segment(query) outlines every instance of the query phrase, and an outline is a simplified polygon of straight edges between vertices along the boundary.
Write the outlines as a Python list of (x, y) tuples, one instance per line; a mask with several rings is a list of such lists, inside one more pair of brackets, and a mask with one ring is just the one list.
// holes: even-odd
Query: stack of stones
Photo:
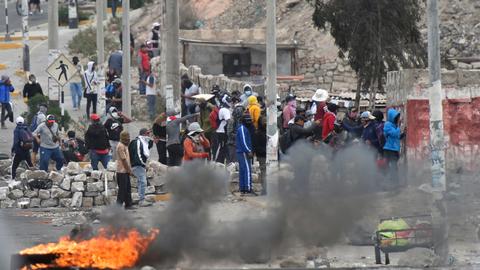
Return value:
[[(0, 178), (0, 208), (42, 208), (47, 207), (88, 208), (110, 204), (115, 202), (117, 193), (117, 184), (115, 180), (115, 162), (110, 162), (107, 169), (103, 171), (93, 171), (89, 165), (82, 168), (78, 163), (71, 162), (59, 172), (53, 171), (49, 173), (38, 170), (33, 171), (27, 170), (21, 173), (17, 181)], [(146, 201), (151, 202), (155, 202), (156, 195), (165, 193), (164, 186), (164, 181), (167, 171), (167, 167), (157, 162), (153, 161), (149, 163), (147, 172), (149, 184), (146, 189)], [(53, 186), (49, 189), (30, 189), (26, 183), (36, 180), (48, 180), (52, 181)], [(132, 194), (132, 198), (135, 204), (139, 199), (137, 185), (137, 179), (131, 178)], [(7, 175), (12, 160), (4, 160), (0, 162), (0, 169), (1, 175)]]

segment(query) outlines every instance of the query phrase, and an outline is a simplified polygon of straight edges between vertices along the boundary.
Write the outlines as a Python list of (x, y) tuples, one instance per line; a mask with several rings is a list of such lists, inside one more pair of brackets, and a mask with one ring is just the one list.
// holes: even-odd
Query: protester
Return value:
[(198, 86), (189, 79), (188, 78), (184, 80), (183, 81), (183, 85), (185, 89), (184, 95), (183, 93), (182, 96), (184, 99), (184, 103), (186, 110), (186, 114), (192, 114), (196, 112), (196, 106), (195, 99), (192, 97), (199, 94), (199, 90)]
[(361, 137), (363, 142), (368, 145), (372, 147), (377, 151), (379, 151), (380, 146), (376, 132), (376, 127), (374, 122), (375, 118), (369, 111), (365, 111), (360, 116), (363, 127), (362, 135)]
[(251, 130), (253, 125), (252, 120), (250, 114), (245, 114), (242, 119), (242, 122), (237, 131), (236, 138), (236, 145), (237, 159), (239, 163), (239, 182), (240, 190), (241, 194), (246, 194), (248, 193), (255, 194), (252, 188), (252, 166), (253, 151), (251, 139), (251, 134), (249, 130)]
[(266, 159), (267, 153), (266, 155), (267, 139), (267, 128), (266, 117), (261, 116), (258, 129), (256, 130), (252, 139), (253, 149), (255, 155), (259, 163), (260, 167), (260, 178), (262, 185), (262, 195), (265, 195), (266, 187)]
[(248, 103), (249, 103), (248, 107), (248, 111), (251, 117), (253, 126), (254, 126), (256, 130), (258, 128), (259, 118), (260, 120), (261, 109), (257, 101), (257, 97), (252, 95), (253, 96), (248, 97)]
[(316, 127), (320, 124), (319, 120), (315, 121), (310, 127), (305, 127), (306, 119), (304, 115), (296, 115), (294, 119), (294, 124), (290, 126), (290, 133), (292, 144), (297, 141), (300, 140), (306, 139), (311, 136), (312, 136)]
[(258, 96), (258, 94), (254, 92), (252, 86), (249, 84), (245, 84), (243, 88), (243, 93), (240, 97), (242, 104), (246, 109), (249, 105), (248, 98), (253, 95), (254, 96)]
[(317, 89), (313, 97), (312, 98), (313, 104), (311, 108), (311, 112), (315, 115), (314, 120), (322, 122), (325, 112), (324, 108), (327, 106), (327, 102), (329, 98), (329, 95), (327, 91), (323, 89)]
[(215, 105), (214, 105), (210, 102), (204, 99), (197, 99), (200, 114), (199, 117), (199, 123), (201, 127), (204, 131), (204, 133), (209, 142), (212, 140), (213, 132), (214, 134), (214, 129), (211, 124), (210, 117), (211, 112), (215, 109)]
[(23, 89), (23, 97), (25, 101), (26, 102), (36, 95), (39, 94), (43, 96), (43, 92), (41, 86), (37, 81), (35, 75), (31, 74), (30, 76), (29, 74), (29, 80), (25, 85)]
[(289, 122), (296, 117), (296, 97), (290, 94), (285, 98), (286, 105), (283, 110), (283, 128), (284, 130), (289, 128)]
[(43, 10), (41, 9), (40, 0), (30, 0), (28, 1), (29, 7), (29, 15), (33, 15), (34, 12), (40, 12), (38, 13), (43, 14)]
[(82, 65), (78, 62), (80, 62), (78, 57), (74, 56), (72, 60), (74, 65), (77, 70), (77, 73), (73, 76), (69, 82), (70, 84), (70, 88), (72, 99), (73, 104), (73, 108), (75, 111), (80, 109), (80, 106), (83, 93), (82, 92), (82, 74), (84, 74), (84, 71)]
[(398, 161), (400, 157), (401, 138), (405, 135), (401, 133), (400, 124), (400, 113), (391, 107), (387, 112), (387, 121), (384, 125), (385, 144), (383, 148), (383, 152), (384, 156), (387, 160), (387, 162), (390, 179), (394, 185), (398, 185), (399, 180), (398, 177)]
[(67, 163), (72, 162), (70, 161), (76, 162), (80, 162), (84, 161), (85, 157), (85, 156), (88, 152), (88, 151), (85, 146), (85, 142), (79, 138), (76, 137), (76, 135), (75, 131), (71, 130), (67, 132), (67, 140), (63, 142), (62, 152), (66, 162)]
[(60, 171), (63, 165), (63, 156), (59, 144), (60, 143), (59, 128), (54, 115), (48, 115), (46, 118), (46, 122), (40, 124), (33, 133), (34, 137), (40, 145), (40, 170), (48, 171), (48, 169), (50, 158), (56, 162), (56, 170)]
[(114, 72), (114, 74), (120, 77), (122, 76), (123, 60), (123, 54), (122, 50), (116, 50), (110, 54), (108, 61), (108, 69)]
[(105, 95), (106, 99), (106, 106), (105, 108), (107, 112), (112, 107), (114, 107), (121, 111), (123, 106), (122, 101), (123, 88), (121, 79), (117, 78), (108, 86), (107, 87)]
[(138, 53), (138, 57), (139, 77), (139, 92), (141, 95), (145, 95), (146, 91), (146, 85), (145, 83), (147, 76), (150, 72), (150, 57), (149, 59), (147, 48), (145, 44), (142, 44)]
[(150, 120), (153, 120), (155, 118), (156, 110), (156, 98), (157, 94), (156, 85), (156, 80), (155, 76), (153, 72), (149, 72), (147, 76), (145, 81), (146, 87), (146, 91), (147, 103), (149, 115)]
[(126, 124), (132, 122), (132, 120), (114, 107), (110, 107), (109, 110), (108, 117), (104, 124), (107, 134), (112, 154), (112, 160), (116, 161), (116, 152), (115, 150), (120, 140), (120, 134), (123, 130), (123, 124)]
[(146, 166), (148, 160), (150, 156), (150, 149), (153, 145), (153, 142), (150, 137), (150, 132), (147, 128), (142, 128), (139, 133), (139, 136), (132, 141), (130, 143), (128, 147), (132, 169), (132, 174), (136, 177), (138, 185), (139, 203), (140, 206), (145, 206), (149, 204), (144, 201), (145, 197), (145, 190), (147, 185)]
[(228, 122), (231, 118), (231, 114), (230, 110), (231, 104), (231, 99), (226, 93), (220, 101), (220, 109), (218, 112), (218, 116), (217, 120), (219, 124), (215, 132), (215, 143), (216, 144), (212, 145), (213, 155), (214, 155), (212, 159), (220, 163), (224, 164), (227, 159), (228, 161), (228, 153), (227, 140), (228, 142), (227, 127)]
[(228, 121), (227, 128), (228, 141), (227, 143), (229, 150), (229, 158), (228, 163), (237, 162), (236, 155), (236, 133), (241, 123), (242, 119), (245, 109), (242, 104), (242, 103), (238, 97), (233, 97), (232, 100), (234, 106), (231, 119)]
[(185, 116), (181, 118), (177, 118), (176, 115), (179, 114), (175, 111), (167, 111), (167, 120), (166, 127), (167, 139), (168, 163), (169, 166), (180, 166), (183, 158), (184, 150), (181, 142), (180, 133), (180, 125), (184, 124), (188, 121), (192, 120), (200, 114), (193, 114)]
[[(133, 55), (135, 46), (135, 40), (131, 31), (130, 32), (130, 52), (131, 56)], [(121, 48), (123, 48), (123, 32), (120, 32), (119, 35), (119, 37)]]
[(152, 130), (156, 143), (157, 152), (159, 157), (158, 161), (163, 164), (166, 165), (168, 164), (167, 159), (167, 138), (166, 133), (167, 135), (166, 126), (167, 118), (166, 113), (161, 113), (161, 114), (157, 116), (155, 120), (153, 125)]
[(11, 83), (11, 81), (9, 77), (5, 75), (1, 75), (0, 86), (0, 103), (2, 107), (0, 119), (1, 124), (1, 128), (4, 129), (6, 128), (5, 124), (5, 120), (8, 118), (10, 122), (14, 123), (13, 122), (14, 115), (13, 112), (12, 107), (10, 103), (10, 93), (15, 91), (13, 90), (15, 90)]
[(379, 144), (379, 153), (382, 154), (383, 154), (383, 148), (385, 144), (384, 130), (384, 126), (385, 122), (383, 121), (384, 117), (384, 113), (378, 110), (377, 110), (372, 113), (372, 115), (376, 118), (375, 123), (375, 129)]
[(346, 143), (348, 143), (352, 141), (361, 137), (363, 128), (359, 118), (358, 115), (358, 110), (355, 108), (351, 108), (345, 119), (343, 119), (342, 124), (342, 128), (348, 132), (348, 137), (347, 135)]
[(160, 23), (156, 22), (154, 23), (153, 23), (151, 31), (149, 34), (148, 41), (152, 44), (152, 48), (153, 56), (155, 57), (159, 55), (160, 53), (159, 47), (160, 41)]
[(122, 131), (120, 134), (120, 142), (117, 146), (115, 151), (118, 158), (116, 165), (116, 178), (118, 186), (117, 204), (121, 206), (124, 205), (125, 209), (133, 209), (133, 204), (131, 194), (131, 186), (130, 177), (133, 173), (130, 160), (130, 155), (128, 147), (130, 143), (130, 134), (126, 131)]
[(189, 125), (188, 130), (188, 135), (184, 141), (184, 154), (183, 161), (190, 161), (200, 159), (209, 159), (210, 144), (209, 140), (204, 136), (204, 131), (197, 122), (194, 122)]
[[(38, 112), (33, 116), (30, 127), (30, 131), (35, 131), (40, 124), (44, 122), (45, 122), (48, 109), (47, 105), (42, 103), (38, 105)], [(33, 143), (32, 156), (32, 162), (35, 166), (37, 162), (37, 156), (39, 149), (40, 146), (36, 139)]]
[(98, 163), (101, 162), (104, 169), (106, 169), (111, 158), (109, 154), (110, 150), (110, 146), (108, 138), (108, 134), (106, 129), (100, 122), (100, 117), (96, 114), (91, 114), (90, 118), (92, 122), (90, 126), (89, 126), (85, 135), (85, 141), (86, 145), (90, 152), (91, 165), (93, 170), (98, 170)]
[(16, 172), (19, 165), (22, 161), (26, 161), (28, 167), (34, 167), (31, 160), (30, 151), (33, 147), (33, 140), (34, 142), (33, 136), (25, 122), (23, 117), (19, 116), (16, 120), (17, 125), (14, 131), (14, 139), (12, 149), (13, 162), (11, 170), (11, 174), (13, 181), (16, 177)]
[(338, 108), (336, 104), (330, 103), (328, 105), (327, 103), (327, 108), (325, 109), (325, 113), (323, 117), (322, 125), (322, 139), (325, 143), (330, 144), (332, 143), (335, 135), (335, 125), (337, 108)]
[(95, 62), (91, 61), (87, 63), (87, 69), (84, 74), (85, 88), (84, 93), (84, 97), (86, 97), (87, 101), (86, 110), (87, 116), (90, 116), (90, 109), (92, 108), (93, 115), (97, 113), (98, 86), (99, 82), (97, 77), (96, 66)]

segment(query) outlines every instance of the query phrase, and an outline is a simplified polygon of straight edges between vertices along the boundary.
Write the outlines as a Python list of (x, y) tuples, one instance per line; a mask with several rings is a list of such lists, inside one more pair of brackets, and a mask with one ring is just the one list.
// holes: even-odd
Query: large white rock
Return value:
[(71, 192), (70, 191), (66, 191), (58, 187), (53, 187), (51, 190), (51, 197), (54, 198), (67, 198), (71, 196)]
[(72, 203), (72, 199), (70, 198), (61, 198), (59, 201), (59, 206), (62, 207), (70, 207)]
[(82, 182), (73, 182), (71, 185), (71, 191), (74, 192), (81, 192), (85, 190), (84, 183)]
[(40, 188), (38, 197), (43, 200), (49, 199), (50, 197), (50, 192), (49, 190), (41, 189)]
[(82, 172), (82, 168), (80, 166), (77, 162), (70, 162), (67, 166), (67, 172), (72, 175), (76, 175), (81, 173)]
[(116, 170), (116, 163), (115, 161), (111, 161), (108, 163), (107, 170), (111, 172), (115, 172)]
[(30, 198), (30, 203), (29, 207), (32, 208), (38, 208), (40, 207), (41, 199), (39, 198), (32, 198), (31, 200)]
[(0, 208), (12, 208), (16, 206), (16, 201), (14, 200), (12, 200), (8, 198), (7, 199), (0, 201)]
[(146, 191), (145, 189), (145, 194), (155, 194), (156, 191), (154, 186), (147, 186)]
[(12, 190), (9, 194), (9, 198), (13, 199), (13, 200), (17, 199), (22, 198), (24, 194), (22, 190), (16, 189)]
[(92, 197), (83, 197), (82, 203), (82, 207), (87, 208), (92, 208), (93, 206), (93, 201), (94, 201)]
[(52, 171), (51, 173), (50, 171), (49, 179), (53, 181), (53, 183), (59, 185), (62, 181), (64, 178), (63, 174), (56, 172), (57, 171)]
[(38, 189), (33, 189), (35, 190), (27, 190), (24, 192), (24, 196), (28, 198), (31, 198), (38, 197), (39, 191)]
[(24, 209), (29, 208), (30, 204), (30, 198), (22, 198), (18, 200), (17, 201), (17, 206), (22, 209)]
[(105, 205), (105, 200), (103, 195), (98, 195), (100, 196), (94, 197), (94, 205), (97, 206), (101, 206)]
[(87, 191), (90, 192), (100, 192), (104, 190), (104, 183), (102, 182), (96, 182), (92, 183), (87, 183)]
[(91, 178), (95, 179), (96, 180), (101, 180), (103, 175), (102, 171), (92, 171), (91, 174)]
[(84, 182), (88, 179), (87, 178), (86, 174), (82, 174), (84, 173), (77, 175), (74, 177), (74, 182)]
[(8, 185), (8, 187), (11, 189), (9, 190), (19, 189), (23, 190), (24, 188), (24, 187), (21, 181), (20, 181), (10, 180), (12, 181), (7, 181)]
[[(105, 173), (107, 180), (108, 181), (110, 182), (115, 180), (115, 172), (112, 172), (109, 171), (105, 172)], [(104, 179), (100, 179), (103, 181), (104, 181)]]
[(83, 196), (82, 192), (75, 192), (73, 195), (70, 207), (80, 208), (82, 205)]
[(28, 180), (33, 179), (37, 180), (38, 179), (48, 179), (48, 173), (45, 171), (40, 170), (37, 170), (33, 171), (27, 171), (25, 172), (25, 176)]
[(71, 189), (71, 178), (69, 177), (65, 177), (60, 185), (61, 188), (68, 191)]
[(0, 200), (4, 200), (8, 198), (9, 188), (7, 187), (0, 187)]
[(40, 207), (54, 207), (58, 206), (58, 199), (51, 198), (51, 199), (42, 200), (40, 205), (42, 206)]

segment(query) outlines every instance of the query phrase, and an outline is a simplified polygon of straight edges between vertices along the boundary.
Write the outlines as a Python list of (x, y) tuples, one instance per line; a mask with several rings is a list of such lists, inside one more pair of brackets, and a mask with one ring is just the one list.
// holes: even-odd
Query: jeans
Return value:
[(90, 115), (90, 108), (93, 107), (93, 114), (96, 114), (97, 110), (97, 103), (98, 95), (96, 94), (88, 94), (86, 95), (87, 101), (86, 109), (87, 117), (91, 116)]
[(16, 171), (18, 167), (22, 161), (26, 161), (28, 166), (30, 167), (34, 167), (33, 166), (31, 159), (31, 156), (29, 151), (25, 150), (26, 151), (20, 151), (16, 152), (13, 159), (12, 170), (12, 179), (15, 179), (16, 177)]
[[(8, 103), (1, 103), (1, 108), (2, 106), (1, 113), (1, 126), (3, 126), (6, 124), (4, 123), (7, 118), (9, 119), (9, 121), (13, 123), (13, 117), (14, 117), (12, 108), (10, 103), (6, 102)], [(5, 113), (5, 112), (7, 112), (6, 116)]]
[(112, 0), (111, 9), (112, 13), (112, 17), (115, 18), (116, 18), (117, 1), (118, 0)]
[(52, 149), (41, 147), (40, 148), (40, 170), (47, 171), (48, 171), (48, 167), (50, 159), (54, 160), (56, 163), (56, 170), (58, 171), (62, 169), (63, 163), (63, 155), (59, 147)]
[(116, 178), (118, 186), (117, 204), (121, 205), (125, 204), (125, 208), (131, 207), (132, 206), (131, 187), (130, 179), (130, 175), (126, 173), (116, 173)]
[(146, 172), (146, 168), (141, 166), (136, 166), (132, 168), (132, 170), (134, 175), (137, 179), (138, 187), (138, 192), (140, 200), (141, 201), (143, 201), (145, 197), (145, 190), (147, 185)]
[(147, 95), (147, 101), (148, 109), (150, 120), (153, 120), (155, 118), (156, 108), (156, 95)]
[(82, 87), (82, 83), (70, 83), (70, 88), (73, 104), (73, 108), (80, 108), (81, 99), (83, 94)]
[(147, 77), (147, 73), (143, 71), (139, 71), (139, 80), (140, 78), (139, 87), (139, 92), (141, 95), (145, 95), (146, 93), (146, 84), (143, 82), (145, 81)]
[(99, 154), (94, 151), (95, 150), (90, 150), (90, 154), (91, 164), (93, 170), (98, 170), (98, 163), (101, 162), (105, 170), (107, 168), (108, 164), (108, 163), (111, 159), (111, 156), (108, 154)]

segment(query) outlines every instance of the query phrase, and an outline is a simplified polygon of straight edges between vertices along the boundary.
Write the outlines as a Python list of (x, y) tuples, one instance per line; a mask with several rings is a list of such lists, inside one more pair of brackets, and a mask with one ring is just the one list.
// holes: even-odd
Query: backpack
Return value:
[(289, 128), (287, 131), (280, 136), (279, 143), (280, 149), (282, 153), (286, 154), (286, 152), (294, 142), (291, 134), (291, 130)]
[(215, 131), (220, 126), (221, 120), (219, 118), (219, 109), (220, 108), (216, 107), (210, 112), (209, 117), (209, 121), (211, 126)]
[(33, 136), (31, 132), (29, 130), (25, 129), (21, 129), (20, 131), (19, 138), (20, 146), (25, 150), (29, 150), (33, 148)]
[(114, 83), (111, 83), (107, 85), (105, 89), (105, 95), (108, 97), (113, 97), (115, 93), (115, 88), (113, 84)]
[(383, 128), (384, 130), (384, 122), (380, 122), (382, 123), (377, 123), (376, 127), (375, 128), (376, 135), (378, 139), (379, 146), (383, 149), (384, 146), (386, 141), (385, 138)]

